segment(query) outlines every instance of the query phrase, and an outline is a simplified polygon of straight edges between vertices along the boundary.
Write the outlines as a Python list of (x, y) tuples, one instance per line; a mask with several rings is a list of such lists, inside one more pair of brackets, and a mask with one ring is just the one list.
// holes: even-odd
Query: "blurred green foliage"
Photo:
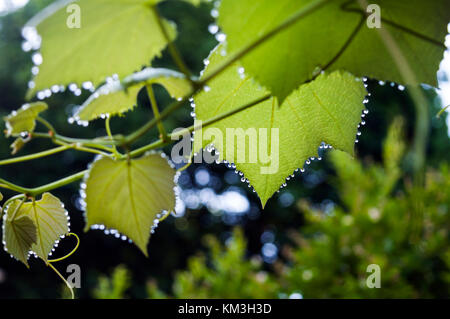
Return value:
[(99, 299), (121, 299), (125, 297), (125, 292), (129, 287), (131, 283), (131, 275), (128, 269), (122, 265), (118, 265), (114, 270), (112, 274), (111, 279), (103, 275), (98, 278), (98, 283), (97, 287), (93, 290), (93, 297)]
[[(415, 189), (407, 176), (402, 176), (399, 167), (405, 150), (403, 126), (404, 121), (398, 118), (392, 124), (383, 148), (383, 165), (361, 162), (340, 151), (331, 151), (330, 158), (338, 175), (334, 183), (344, 204), (324, 210), (303, 200), (297, 202), (298, 209), (305, 215), (306, 224), (301, 231), (289, 231), (292, 243), (283, 248), (284, 261), (277, 262), (271, 272), (267, 271), (258, 256), (247, 257), (247, 243), (241, 229), (237, 228), (223, 246), (216, 237), (210, 236), (203, 238), (209, 252), (190, 257), (187, 269), (176, 273), (172, 289), (167, 293), (159, 289), (156, 281), (150, 281), (147, 286), (148, 298), (286, 298), (290, 296), (301, 296), (310, 298), (448, 298), (450, 279), (449, 219), (448, 209), (450, 205), (450, 166), (444, 165), (438, 170), (430, 169), (427, 174), (425, 188)], [(366, 281), (368, 276), (367, 267), (372, 263), (381, 267), (381, 288), (367, 288)], [(400, 190), (393, 190), (397, 183), (401, 184)], [(117, 269), (113, 275), (113, 283), (117, 273)]]
[[(150, 257), (146, 258), (133, 246), (97, 231), (83, 233), (84, 221), (82, 212), (76, 205), (78, 185), (73, 184), (54, 193), (63, 200), (71, 216), (71, 230), (81, 235), (80, 248), (70, 259), (55, 265), (63, 274), (67, 264), (79, 264), (82, 270), (82, 288), (75, 291), (79, 298), (95, 297), (101, 286), (105, 287), (102, 296), (129, 297), (153, 297), (234, 296), (256, 294), (261, 297), (287, 297), (296, 291), (306, 297), (360, 295), (364, 293), (379, 296), (448, 296), (450, 253), (448, 249), (448, 192), (450, 143), (445, 113), (440, 119), (430, 117), (431, 130), (427, 152), (428, 176), (426, 189), (416, 190), (409, 185), (410, 161), (408, 154), (414, 127), (414, 109), (408, 96), (408, 90), (402, 91), (369, 79), (368, 90), (372, 95), (367, 106), (370, 111), (355, 149), (361, 161), (344, 160), (337, 180), (334, 165), (326, 158), (321, 162), (313, 162), (304, 173), (294, 179), (261, 210), (258, 199), (237, 177), (235, 183), (226, 178), (234, 174), (223, 165), (211, 165), (207, 167), (212, 180), (219, 181), (213, 189), (220, 192), (230, 187), (240, 188), (250, 201), (252, 214), (246, 215), (233, 224), (226, 223), (220, 215), (213, 215), (204, 207), (187, 210), (183, 218), (168, 218), (153, 236), (148, 248)], [(53, 0), (31, 0), (24, 8), (0, 18), (0, 119), (25, 103), (27, 84), (31, 77), (31, 52), (22, 52), (21, 28), (28, 20)], [(175, 42), (191, 70), (197, 74), (203, 67), (203, 61), (217, 42), (207, 29), (214, 20), (210, 14), (212, 3), (201, 3), (198, 8), (179, 0), (161, 2), (161, 13), (177, 24), (179, 36)], [(59, 278), (40, 261), (30, 260), (31, 270), (10, 259), (6, 253), (0, 253), (0, 298), (54, 298), (61, 295)], [(92, 157), (73, 152), (68, 152), (42, 160), (0, 168), (1, 177), (25, 186), (38, 186), (86, 168)], [(82, 103), (91, 93), (84, 90), (79, 98), (68, 92), (52, 95), (47, 101), (50, 108), (44, 115), (61, 134), (88, 138), (105, 134), (103, 122), (95, 122), (87, 128), (67, 124), (67, 119), (75, 105)], [(400, 114), (404, 117), (406, 155), (400, 164), (382, 154), (388, 124)], [(113, 119), (111, 125), (115, 133), (131, 132), (153, 116), (145, 96), (141, 91), (136, 109), (125, 117)], [(373, 261), (368, 254), (377, 260), (385, 254), (387, 268), (382, 268), (382, 288), (369, 290), (360, 286), (361, 280), (367, 276), (365, 267)], [(273, 232), (277, 245), (283, 253), (274, 264), (260, 262), (261, 236), (267, 230)], [(111, 268), (123, 264), (129, 271), (128, 288), (116, 290), (112, 279), (104, 281)], [(166, 123), (168, 129), (191, 125), (190, 108), (188, 104)], [(51, 144), (41, 140), (32, 140), (17, 155), (24, 155), (49, 148)], [(442, 106), (434, 89), (426, 89), (431, 115), (436, 114)], [(184, 188), (201, 189), (195, 182), (195, 172), (203, 165), (192, 165), (186, 172), (188, 182)], [(2, 137), (0, 141), (0, 159), (10, 157), (10, 140)], [(66, 239), (60, 243), (57, 256), (73, 249), (72, 239)], [(165, 52), (153, 65), (163, 67), (175, 67)], [(162, 89), (156, 92), (159, 105), (164, 108), (170, 99)], [(284, 205), (280, 198), (287, 193), (301, 202)], [(353, 218), (353, 225), (344, 227), (339, 221), (350, 214)], [(319, 244), (324, 232), (330, 239), (330, 245)], [(364, 247), (364, 254), (355, 256), (354, 245)], [(233, 225), (240, 225), (242, 232), (237, 231), (229, 240)], [(155, 131), (149, 133), (145, 143), (151, 142), (157, 135)], [(351, 249), (346, 258), (336, 246)], [(296, 241), (301, 240), (318, 249), (310, 250)], [(205, 234), (208, 247), (216, 247), (215, 262), (212, 248), (205, 249)], [(377, 209), (381, 215), (377, 223), (367, 215), (378, 216)], [(195, 277), (190, 268), (192, 263), (197, 263)], [(386, 154), (393, 154), (394, 149), (403, 153), (398, 145)], [(306, 279), (312, 277), (307, 283), (302, 283), (304, 270)], [(423, 199), (424, 210), (416, 208)], [(1, 191), (7, 199), (13, 193)], [(219, 273), (228, 280), (216, 278)]]

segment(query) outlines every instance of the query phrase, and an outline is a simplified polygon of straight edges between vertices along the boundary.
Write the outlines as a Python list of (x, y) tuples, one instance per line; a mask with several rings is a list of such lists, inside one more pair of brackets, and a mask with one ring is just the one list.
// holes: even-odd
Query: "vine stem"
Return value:
[(57, 147), (49, 150), (24, 156), (2, 160), (0, 162), (0, 166), (12, 164), (21, 162), (28, 161), (44, 157), (59, 153), (69, 149), (73, 147), (69, 145), (65, 145), (63, 146)]
[(167, 140), (167, 134), (165, 129), (163, 123), (160, 118), (160, 114), (153, 89), (151, 84), (148, 84), (146, 87), (148, 95), (152, 109), (157, 124), (158, 130), (160, 134), (160, 138), (163, 140)]
[(259, 104), (271, 98), (271, 94), (267, 94), (262, 97), (244, 105), (209, 119), (203, 122), (201, 126), (193, 124), (189, 127), (182, 130), (177, 131), (176, 133), (172, 133), (168, 135), (168, 140), (164, 141), (165, 140), (160, 139), (150, 144), (130, 152), (130, 157), (136, 157), (150, 150), (163, 147), (169, 145), (178, 140), (179, 136), (191, 133), (191, 132), (199, 130), (201, 127), (205, 127), (213, 124), (225, 118), (245, 110), (251, 107)]
[(47, 263), (47, 267), (48, 265), (63, 281), (69, 289), (71, 293), (71, 298), (74, 299), (75, 299), (75, 297), (74, 293), (73, 288), (67, 280), (62, 275), (51, 263)]
[[(390, 33), (386, 28), (377, 28), (378, 33), (392, 57), (405, 83), (416, 84), (408, 86), (408, 90), (413, 101), (416, 111), (416, 117), (414, 143), (414, 161), (413, 163), (415, 182), (418, 186), (423, 183), (426, 145), (429, 132), (429, 116), (427, 107), (428, 103), (426, 98), (418, 83), (417, 79), (408, 61)], [(362, 8), (367, 7), (368, 3), (366, 0), (357, 0)]]
[(168, 44), (168, 49), (174, 61), (178, 68), (186, 77), (188, 79), (192, 82), (191, 75), (191, 74), (185, 63), (182, 58), (177, 48), (173, 43), (172, 38), (171, 40), (166, 27), (156, 6), (157, 5), (151, 5), (151, 8), (156, 18), (159, 27), (165, 39)]
[(16, 185), (5, 180), (0, 178), (0, 185), (5, 184), (9, 189), (23, 194), (31, 197), (35, 197), (41, 194), (66, 185), (70, 184), (83, 178), (88, 171), (89, 170), (85, 170), (59, 180), (39, 187), (33, 188), (26, 188)]
[[(110, 118), (108, 115), (105, 121), (105, 127), (107, 134), (111, 141), (113, 141), (113, 137), (110, 125)], [(121, 155), (118, 151), (116, 146), (113, 142), (112, 146), (112, 150), (116, 158), (119, 158)]]
[[(411, 228), (411, 240), (415, 241), (421, 239), (423, 216), (425, 207), (423, 202), (421, 189), (424, 184), (426, 149), (429, 132), (429, 120), (428, 103), (426, 98), (417, 81), (415, 74), (406, 58), (390, 33), (386, 28), (377, 28), (378, 33), (392, 57), (405, 83), (414, 84), (407, 87), (416, 111), (416, 117), (414, 134), (413, 151), (414, 188), (413, 191), (418, 193), (414, 197), (409, 224)], [(368, 5), (367, 0), (357, 0), (362, 8)]]
[[(183, 106), (187, 99), (203, 88), (206, 84), (220, 74), (230, 66), (241, 58), (255, 49), (263, 43), (282, 31), (295, 23), (302, 18), (303, 18), (314, 12), (321, 7), (332, 0), (316, 0), (311, 2), (290, 17), (285, 20), (278, 26), (264, 34), (248, 45), (233, 55), (221, 65), (214, 70), (207, 76), (203, 80), (193, 83), (193, 88), (189, 94), (188, 94), (180, 100), (173, 103), (162, 112), (161, 112), (159, 120), (163, 120), (176, 110)], [(153, 119), (134, 132), (127, 136), (120, 142), (120, 146), (131, 144), (144, 135), (157, 123), (157, 119)]]

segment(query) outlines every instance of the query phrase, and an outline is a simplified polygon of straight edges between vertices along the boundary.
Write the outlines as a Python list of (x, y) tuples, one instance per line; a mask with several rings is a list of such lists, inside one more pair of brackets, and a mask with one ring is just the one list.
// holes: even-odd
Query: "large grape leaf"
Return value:
[(3, 218), (3, 241), (5, 250), (22, 262), (28, 267), (28, 258), (32, 245), (37, 242), (37, 235), (36, 226), (28, 216), (17, 216), (16, 213), (20, 206), (22, 201), (14, 201), (7, 207), (7, 211)]
[[(63, 235), (67, 234), (69, 230), (68, 221), (68, 215), (61, 201), (56, 197), (49, 193), (44, 193), (41, 200), (34, 200), (26, 202), (17, 207), (14, 217), (11, 222), (15, 225), (14, 231), (16, 237), (21, 237), (22, 242), (21, 245), (23, 251), (28, 246), (24, 244), (30, 243), (31, 239), (35, 238), (31, 246), (31, 250), (43, 260), (47, 261), (50, 254), (55, 243)], [(12, 206), (20, 205), (20, 201), (16, 200), (9, 207), (8, 212), (12, 211)], [(33, 235), (32, 224), (34, 225), (35, 231), (35, 235)], [(23, 261), (21, 254), (20, 260)], [(11, 231), (14, 229), (10, 227)]]
[(117, 230), (133, 240), (143, 253), (147, 256), (146, 248), (150, 235), (151, 228), (158, 214), (164, 211), (170, 212), (174, 210), (175, 204), (174, 181), (175, 171), (160, 154), (149, 154), (140, 158), (127, 161), (117, 161), (110, 158), (101, 158), (93, 164), (86, 182), (86, 217), (87, 221), (86, 230), (93, 225), (102, 225)]
[[(301, 86), (286, 99), (283, 105), (279, 106), (276, 98), (272, 98), (226, 118), (195, 133), (194, 145), (195, 151), (212, 143), (219, 152), (219, 159), (234, 163), (250, 182), (259, 196), (263, 205), (285, 182), (286, 177), (290, 176), (297, 168), (301, 168), (310, 157), (318, 157), (318, 148), (322, 141), (352, 155), (358, 126), (364, 106), (363, 102), (366, 92), (362, 81), (345, 72), (336, 71), (330, 74), (321, 74), (316, 80)], [(235, 64), (210, 82), (208, 90), (201, 92), (194, 97), (196, 119), (204, 121), (266, 96), (268, 92), (243, 73), (239, 65)], [(227, 130), (240, 128), (245, 132), (256, 129), (257, 148), (250, 149), (249, 137), (243, 145), (236, 142), (231, 150), (227, 141), (234, 138)], [(211, 55), (204, 76), (223, 62), (224, 58), (220, 53), (222, 46), (218, 46)], [(250, 153), (260, 153), (265, 147), (273, 152), (279, 151), (278, 166), (273, 155), (269, 164), (264, 157), (259, 155), (256, 162), (250, 163)], [(212, 138), (207, 138), (206, 130), (212, 127), (222, 134), (212, 133)], [(272, 143), (271, 129), (278, 129), (278, 140), (275, 135)], [(245, 153), (245, 162), (238, 158)], [(266, 135), (267, 143), (261, 137)], [(269, 169), (271, 164), (274, 169)]]
[[(62, 0), (63, 7), (49, 16), (43, 15), (44, 19), (38, 17), (32, 20), (29, 27), (35, 26), (42, 39), (41, 53), (44, 61), (39, 67), (39, 72), (35, 78), (35, 85), (34, 92), (48, 88), (54, 84), (81, 83), (85, 81), (91, 81), (96, 85), (104, 81), (107, 76), (118, 74), (120, 78), (139, 70), (142, 66), (146, 65), (166, 47), (167, 42), (159, 26), (154, 11), (150, 8), (160, 0), (80, 0), (75, 2), (81, 9), (81, 28), (69, 28), (66, 23), (70, 15), (66, 11), (68, 1)], [(174, 39), (176, 34), (175, 27), (164, 20), (170, 39)]]
[(90, 121), (98, 118), (106, 114), (112, 115), (121, 114), (131, 109), (135, 106), (138, 92), (142, 89), (142, 85), (159, 84), (166, 88), (172, 98), (181, 98), (191, 92), (191, 82), (182, 74), (171, 70), (152, 68), (147, 68), (143, 70), (125, 78), (123, 81), (116, 80), (108, 82), (102, 86), (88, 98), (84, 104), (80, 107), (74, 115), (74, 120), (79, 121)]
[[(352, 39), (352, 34), (360, 23), (362, 16), (359, 12), (342, 10), (342, 6), (348, 2), (347, 8), (365, 11), (359, 7), (357, 1), (335, 0), (329, 2), (264, 43), (243, 58), (242, 63), (245, 68), (260, 83), (269, 89), (281, 101), (301, 84), (312, 78), (317, 69), (323, 69), (331, 62), (326, 71), (345, 70), (357, 76), (364, 76), (406, 84), (399, 70), (379, 34), (379, 30), (368, 27), (365, 20), (356, 34)], [(369, 2), (380, 6), (382, 20), (381, 27), (386, 29), (392, 36), (401, 50), (420, 83), (425, 83), (433, 86), (437, 85), (436, 73), (445, 48), (443, 44), (450, 18), (449, 0), (424, 1), (420, 0), (378, 0)], [(311, 4), (315, 0), (223, 0), (220, 7), (219, 24), (226, 34), (230, 52), (238, 50), (278, 25), (294, 13)], [(350, 43), (346, 47), (346, 42), (351, 39)], [(395, 26), (386, 21), (395, 22)]]
[(9, 115), (3, 118), (6, 124), (6, 136), (18, 136), (22, 133), (29, 133), (33, 132), (36, 124), (36, 119), (41, 112), (45, 111), (48, 107), (46, 103), (40, 102), (35, 102), (37, 103), (24, 104), (21, 108), (16, 111), (14, 111)]

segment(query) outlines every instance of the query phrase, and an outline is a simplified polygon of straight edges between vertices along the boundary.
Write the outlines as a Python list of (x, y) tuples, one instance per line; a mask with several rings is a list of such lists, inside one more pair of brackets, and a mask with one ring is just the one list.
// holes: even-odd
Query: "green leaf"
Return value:
[(159, 84), (166, 88), (172, 98), (181, 98), (190, 93), (192, 89), (190, 82), (183, 74), (171, 70), (152, 68), (147, 68), (143, 70), (125, 78), (123, 81), (110, 81), (102, 86), (90, 96), (74, 115), (74, 120), (79, 121), (90, 121), (101, 117), (107, 114), (112, 115), (121, 114), (133, 108), (136, 102), (138, 92), (142, 89), (142, 85)]
[[(65, 235), (69, 232), (68, 219), (68, 214), (64, 208), (64, 206), (58, 198), (49, 193), (44, 193), (41, 200), (33, 200), (22, 204), (15, 213), (14, 221), (18, 219), (26, 218), (32, 221), (35, 226), (36, 232), (36, 240), (31, 246), (31, 250), (42, 259), (47, 262), (49, 254), (50, 254), (55, 243), (59, 240), (61, 236)], [(11, 206), (16, 205), (21, 202), (17, 200), (10, 205), (9, 211), (11, 210)], [(27, 223), (27, 229), (31, 227), (28, 222), (22, 222), (22, 224)]]
[[(405, 84), (417, 84), (405, 82), (395, 62), (376, 28), (369, 28), (364, 19), (360, 29), (352, 40), (352, 34), (356, 29), (362, 18), (362, 14), (354, 11), (343, 11), (342, 6), (346, 3), (350, 3), (347, 8), (365, 12), (366, 8), (361, 9), (356, 1), (339, 0), (331, 1), (276, 35), (247, 55), (242, 61), (243, 66), (260, 83), (266, 87), (282, 101), (301, 84), (312, 78), (316, 71), (324, 68), (331, 62), (326, 71), (345, 70), (357, 76), (365, 76)], [(443, 42), (447, 32), (447, 25), (450, 19), (450, 11), (448, 7), (448, 0), (425, 1), (421, 0), (379, 0), (375, 2), (381, 8), (382, 28), (389, 32), (407, 60), (418, 82), (436, 86), (437, 82), (436, 74), (445, 49)], [(230, 52), (237, 51), (280, 24), (295, 13), (314, 2), (310, 0), (239, 0), (223, 0), (220, 7), (219, 24), (226, 34)], [(350, 43), (346, 48), (346, 42), (351, 39)], [(388, 23), (386, 19), (396, 24)]]
[[(215, 123), (195, 133), (194, 151), (213, 143), (220, 155), (220, 160), (226, 160), (235, 164), (238, 170), (242, 171), (260, 197), (263, 206), (297, 168), (301, 168), (310, 157), (317, 157), (319, 145), (324, 142), (349, 153), (353, 154), (354, 143), (366, 93), (363, 83), (348, 73), (336, 71), (330, 74), (322, 74), (312, 82), (301, 86), (286, 99), (280, 107), (274, 97)], [(250, 78), (240, 74), (239, 64), (235, 64), (209, 83), (210, 90), (200, 92), (194, 98), (196, 119), (204, 121), (266, 96), (268, 92)], [(233, 138), (233, 134), (226, 132), (232, 129), (242, 129), (243, 134), (255, 130), (256, 147), (250, 152), (248, 136), (244, 146), (235, 141), (233, 149), (226, 141)], [(205, 71), (205, 76), (225, 59), (220, 53), (223, 49), (219, 45), (209, 57), (209, 63)], [(257, 160), (252, 163), (250, 154), (269, 153), (264, 152), (265, 148), (270, 149), (273, 157), (269, 160), (258, 154)], [(208, 139), (204, 132), (212, 127), (220, 132), (211, 131), (214, 138)], [(277, 128), (279, 139), (275, 138)], [(246, 159), (238, 159), (244, 154)], [(266, 144), (261, 136), (267, 139)]]
[[(90, 81), (97, 85), (104, 81), (106, 77), (116, 74), (121, 78), (148, 65), (153, 58), (160, 55), (162, 50), (166, 47), (167, 42), (160, 28), (155, 14), (151, 7), (160, 1), (132, 0), (80, 0), (74, 3), (79, 6), (81, 15), (81, 28), (69, 28), (67, 23), (71, 18), (71, 13), (66, 13), (67, 1), (62, 1), (60, 6), (55, 6), (60, 10), (46, 10), (53, 14), (42, 14), (31, 21), (28, 26), (35, 27), (42, 38), (41, 52), (43, 61), (35, 80), (35, 86), (33, 92), (48, 88), (55, 84), (81, 83), (85, 81)], [(176, 35), (175, 26), (163, 20), (172, 41)]]
[(29, 267), (28, 262), (28, 255), (31, 250), (32, 245), (34, 245), (37, 241), (37, 236), (36, 227), (32, 220), (27, 216), (21, 216), (9, 221), (8, 217), (4, 222), (3, 240), (5, 244), (5, 248), (10, 254)]
[(11, 154), (14, 155), (18, 153), (25, 145), (27, 142), (27, 141), (20, 137), (17, 137), (14, 141), (10, 146), (11, 150)]
[(146, 246), (150, 237), (151, 228), (158, 214), (164, 211), (170, 212), (174, 210), (175, 204), (174, 182), (175, 170), (169, 165), (168, 161), (159, 154), (149, 154), (140, 158), (127, 161), (117, 161), (110, 158), (102, 158), (93, 164), (86, 182), (86, 214), (87, 224), (85, 230), (94, 225), (103, 225), (116, 230), (133, 240), (143, 253), (147, 256)]
[(39, 114), (44, 111), (48, 108), (47, 104), (42, 102), (35, 102), (37, 103), (24, 104), (19, 110), (11, 112), (11, 114), (4, 118), (6, 125), (6, 136), (16, 136), (14, 137), (20, 136), (21, 133), (29, 133), (33, 132), (36, 124), (35, 121)]

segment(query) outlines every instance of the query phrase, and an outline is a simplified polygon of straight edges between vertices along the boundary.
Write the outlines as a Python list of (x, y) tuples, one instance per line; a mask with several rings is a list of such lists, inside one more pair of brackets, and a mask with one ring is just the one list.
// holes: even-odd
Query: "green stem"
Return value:
[(88, 171), (89, 170), (83, 171), (70, 176), (48, 184), (35, 188), (26, 188), (16, 185), (5, 180), (0, 178), (0, 183), (5, 185), (9, 187), (8, 189), (24, 194), (28, 196), (35, 197), (41, 194), (66, 185), (70, 184), (83, 178)]
[[(176, 110), (183, 106), (187, 98), (186, 97), (182, 99), (183, 100), (173, 102), (173, 103), (160, 113), (160, 115), (159, 119), (154, 118), (145, 124), (140, 128), (126, 137), (125, 137), (123, 143), (122, 141), (121, 146), (131, 144), (144, 135), (157, 124), (158, 121), (161, 121), (168, 117), (168, 116)], [(191, 95), (194, 93), (190, 94)]]
[(163, 124), (160, 118), (160, 114), (156, 100), (153, 89), (151, 84), (148, 84), (146, 87), (148, 95), (152, 109), (154, 116), (155, 120), (156, 118), (158, 130), (160, 134), (160, 138), (163, 140), (167, 140), (167, 134)]
[(88, 139), (84, 139), (72, 138), (63, 136), (56, 134), (53, 136), (47, 133), (32, 132), (32, 138), (44, 138), (62, 142), (66, 144), (76, 144), (85, 146), (104, 150), (110, 152), (113, 150), (105, 145), (111, 145), (111, 142), (103, 138), (99, 138), (90, 140)]
[(186, 77), (188, 80), (192, 81), (190, 72), (187, 67), (182, 58), (177, 48), (174, 44), (172, 39), (170, 37), (167, 29), (156, 6), (157, 5), (152, 5), (151, 8), (155, 15), (157, 22), (162, 33), (167, 43), (169, 52), (178, 68)]
[(20, 186), (16, 185), (1, 178), (0, 179), (0, 184), (3, 188), (7, 189), (20, 193), (26, 194), (28, 190), (27, 188), (24, 188)]
[(15, 158), (8, 159), (0, 161), (0, 166), (12, 164), (36, 159), (48, 156), (65, 151), (66, 150), (71, 148), (73, 147), (69, 145), (65, 145), (60, 147), (55, 148), (45, 151)]
[[(217, 116), (211, 118), (203, 122), (201, 127), (205, 127), (213, 124), (223, 119), (233, 115), (249, 108), (265, 101), (271, 98), (270, 93), (260, 98), (235, 109), (223, 113)], [(165, 140), (160, 139), (152, 143), (130, 152), (130, 157), (135, 157), (140, 155), (148, 151), (166, 146), (171, 144), (177, 140), (174, 133), (168, 135), (168, 140), (164, 141)], [(200, 126), (193, 125), (185, 129), (176, 132), (176, 136), (184, 135), (200, 129)]]
[[(110, 125), (110, 118), (108, 115), (105, 121), (105, 127), (107, 134), (111, 141), (112, 143), (113, 141), (113, 137)], [(116, 158), (118, 158), (121, 156), (117, 149), (116, 145), (113, 142), (112, 146), (112, 150)]]
[(56, 131), (54, 127), (46, 120), (43, 118), (38, 116), (36, 119), (36, 120), (42, 124), (46, 127), (47, 127), (50, 132), (52, 132), (53, 135), (56, 135)]
[[(413, 101), (413, 104), (416, 110), (416, 115), (414, 143), (413, 147), (414, 151), (414, 160), (413, 164), (415, 185), (422, 185), (424, 180), (425, 153), (429, 131), (429, 124), (428, 103), (426, 98), (418, 83), (417, 79), (408, 61), (392, 36), (386, 28), (377, 28), (378, 33), (392, 57), (405, 83), (414, 85), (408, 86), (408, 91)], [(368, 4), (366, 0), (358, 0), (361, 8), (365, 8)]]
[[(223, 113), (202, 122), (201, 125), (196, 125), (198, 126), (193, 125), (185, 129), (177, 131), (176, 135), (178, 136), (187, 134), (213, 124), (223, 119), (245, 110), (251, 107), (259, 104), (273, 97), (269, 94), (264, 95), (264, 96), (244, 105), (229, 111)], [(172, 139), (174, 134), (171, 134), (170, 137)]]
[(29, 189), (27, 193), (31, 196), (36, 196), (54, 189), (65, 186), (81, 179), (88, 173), (88, 169), (84, 171), (80, 172), (70, 176), (48, 184), (35, 188)]

